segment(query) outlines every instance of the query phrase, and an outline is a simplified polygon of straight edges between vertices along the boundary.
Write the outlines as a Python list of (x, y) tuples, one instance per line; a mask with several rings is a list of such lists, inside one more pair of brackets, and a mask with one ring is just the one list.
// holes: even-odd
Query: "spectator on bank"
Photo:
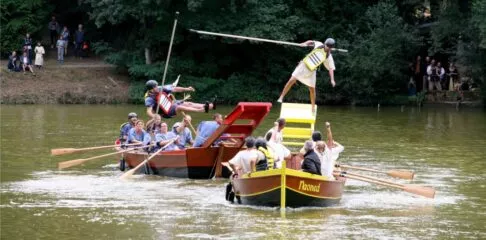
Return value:
[(24, 74), (28, 71), (32, 72), (32, 73), (35, 77), (35, 74), (33, 70), (33, 65), (32, 67), (31, 61), (28, 56), (28, 52), (24, 50), (23, 55), (21, 58), (22, 67)]
[[(30, 61), (32, 61), (33, 57), (33, 43), (32, 38), (31, 38), (29, 33), (27, 33), (24, 39), (23, 46), (23, 51), (27, 53)], [(28, 63), (31, 64), (32, 64), (32, 62)]]
[[(423, 62), (420, 55), (418, 55), (414, 64), (412, 67), (413, 73), (414, 82), (416, 83), (417, 89), (419, 91), (423, 90), (422, 89), (423, 81), (423, 67), (422, 69)], [(410, 68), (409, 69), (410, 71)]]
[(64, 40), (65, 42), (64, 55), (67, 55), (67, 50), (69, 43), (69, 35), (70, 37), (69, 31), (67, 27), (68, 26), (64, 26), (63, 30), (61, 34), (63, 42)]
[(440, 83), (439, 75), (440, 71), (438, 73), (438, 69), (436, 63), (434, 59), (432, 59), (430, 64), (427, 69), (428, 79), (427, 78), (428, 81), (429, 91), (433, 91), (435, 86), (437, 91), (438, 90), (441, 91), (442, 89)]
[(457, 87), (455, 87), (459, 82), (459, 76), (458, 71), (454, 63), (452, 61), (449, 65), (449, 67), (446, 72), (447, 72), (449, 88), (450, 91), (452, 91)]
[(36, 55), (35, 56), (35, 61), (34, 65), (39, 69), (41, 69), (43, 65), (44, 60), (43, 55), (45, 54), (45, 50), (43, 46), (42, 47), (41, 42), (37, 42), (37, 46), (35, 47), (34, 51)]
[(57, 53), (57, 57), (58, 63), (64, 63), (64, 54), (65, 42), (62, 38), (62, 36), (60, 36), (56, 44), (57, 49), (58, 49)]
[(80, 25), (79, 23), (78, 28), (75, 32), (74, 36), (75, 52), (75, 56), (78, 57), (82, 58), (81, 54), (82, 46), (83, 43), (85, 39), (85, 32), (81, 23)]
[(426, 56), (425, 61), (422, 61), (421, 69), (422, 81), (422, 86), (421, 84), (422, 91), (426, 91), (429, 83), (428, 82), (428, 78), (427, 69), (430, 64), (431, 64), (431, 60), (430, 56)]
[(442, 66), (441, 62), (437, 62), (437, 66), (436, 69), (437, 73), (436, 73), (439, 77), (439, 82), (441, 86), (442, 89), (447, 89), (446, 82), (447, 78), (446, 80), (445, 70)]
[[(420, 75), (420, 71), (419, 69), (419, 73), (417, 76), (417, 64), (416, 63), (414, 67), (414, 64), (410, 62), (407, 71), (407, 75), (408, 79), (407, 84), (408, 96), (415, 96), (417, 91), (417, 86), (415, 80), (416, 79), (422, 79), (422, 78)], [(420, 57), (419, 55), (417, 60), (420, 61)], [(416, 77), (419, 76), (421, 77)]]
[(8, 64), (7, 67), (10, 71), (19, 72), (20, 70), (19, 66), (17, 64), (19, 59), (18, 58), (16, 51), (14, 51), (13, 50), (12, 55), (9, 56)]
[(54, 16), (52, 16), (51, 20), (48, 25), (48, 27), (50, 34), (51, 45), (51, 49), (54, 48), (54, 45), (57, 39), (57, 36), (59, 28), (59, 24), (56, 20), (56, 17)]

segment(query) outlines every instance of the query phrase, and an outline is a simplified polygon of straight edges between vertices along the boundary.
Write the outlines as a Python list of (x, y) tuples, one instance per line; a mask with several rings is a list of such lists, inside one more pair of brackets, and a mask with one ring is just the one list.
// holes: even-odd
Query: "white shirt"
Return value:
[(257, 154), (257, 150), (253, 149), (249, 149), (251, 150), (246, 150), (240, 151), (228, 162), (231, 164), (236, 165), (242, 168), (243, 174), (251, 172), (252, 168), (251, 170), (250, 160), (255, 159), (257, 159), (258, 155)]
[(340, 144), (336, 142), (334, 143), (338, 146), (336, 146), (331, 149), (330, 149), (326, 146), (325, 150), (322, 154), (317, 151), (316, 152), (319, 157), (321, 161), (321, 172), (323, 176), (326, 176), (332, 179), (334, 179), (333, 175), (334, 167), (336, 161), (339, 157), (339, 155), (344, 149), (344, 147)]
[[(323, 64), (325, 64), (324, 65), (328, 71), (332, 69), (333, 70), (335, 70), (336, 69), (335, 64), (331, 53), (327, 59), (326, 57), (326, 59)], [(318, 41), (314, 41), (314, 49), (316, 48), (324, 45), (323, 43)]]
[[(277, 131), (275, 134), (275, 141), (274, 139), (275, 143), (277, 143), (282, 144), (283, 140), (283, 138), (282, 131)], [(271, 129), (267, 131), (267, 134), (271, 132), (273, 133), (274, 132), (274, 128), (271, 128)]]

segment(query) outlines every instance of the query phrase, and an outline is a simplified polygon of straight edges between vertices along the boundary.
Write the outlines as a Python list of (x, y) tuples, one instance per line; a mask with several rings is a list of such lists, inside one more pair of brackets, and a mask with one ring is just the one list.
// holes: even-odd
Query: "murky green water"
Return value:
[[(102, 154), (110, 151), (102, 151), (54, 157), (49, 156), (50, 148), (99, 146), (111, 144), (128, 112), (135, 111), (142, 115), (144, 110), (142, 106), (91, 106), (87, 105), (65, 106), (61, 105), (11, 106), (1, 105), (1, 206), (1, 239), (276, 239), (482, 239), (486, 238), (486, 114), (483, 110), (452, 109), (382, 108), (380, 112), (372, 108), (328, 107), (319, 109), (319, 130), (323, 130), (323, 121), (331, 121), (336, 140), (346, 146), (340, 159), (342, 163), (384, 169), (402, 168), (416, 171), (416, 183), (434, 186), (438, 192), (434, 200), (411, 196), (404, 192), (349, 180), (340, 205), (329, 208), (307, 208), (295, 210), (289, 209), (283, 217), (277, 209), (238, 206), (227, 203), (223, 197), (226, 180), (191, 180), (146, 176), (139, 176), (127, 181), (120, 181), (115, 158), (94, 160), (85, 165), (61, 171), (56, 169), (56, 162)], [(255, 134), (262, 135), (278, 117), (278, 105)], [(194, 114), (194, 123), (211, 117), (206, 114)], [(217, 110), (224, 114), (230, 112), (231, 107), (223, 107)]]

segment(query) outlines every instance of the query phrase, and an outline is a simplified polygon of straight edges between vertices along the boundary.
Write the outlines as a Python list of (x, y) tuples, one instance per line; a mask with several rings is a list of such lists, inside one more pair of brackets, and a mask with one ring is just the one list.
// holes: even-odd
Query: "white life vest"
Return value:
[(327, 55), (323, 48), (316, 48), (306, 56), (303, 60), (303, 61), (307, 68), (311, 71), (315, 71), (321, 63), (322, 64), (326, 59)]
[(159, 107), (163, 110), (165, 114), (169, 114), (170, 109), (173, 103), (172, 98), (169, 97), (166, 93), (162, 92), (161, 91), (157, 97), (157, 100)]

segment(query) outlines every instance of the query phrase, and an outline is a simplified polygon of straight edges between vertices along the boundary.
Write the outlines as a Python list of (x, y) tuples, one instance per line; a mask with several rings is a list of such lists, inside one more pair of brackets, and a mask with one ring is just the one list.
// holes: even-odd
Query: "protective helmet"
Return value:
[(137, 118), (138, 117), (136, 113), (134, 112), (132, 112), (128, 114), (128, 119)]
[(332, 38), (328, 38), (326, 39), (324, 44), (329, 47), (333, 47), (335, 44), (335, 40)]
[(148, 80), (145, 85), (146, 85), (146, 89), (149, 90), (150, 90), (158, 86), (158, 85), (157, 81), (153, 80)]

